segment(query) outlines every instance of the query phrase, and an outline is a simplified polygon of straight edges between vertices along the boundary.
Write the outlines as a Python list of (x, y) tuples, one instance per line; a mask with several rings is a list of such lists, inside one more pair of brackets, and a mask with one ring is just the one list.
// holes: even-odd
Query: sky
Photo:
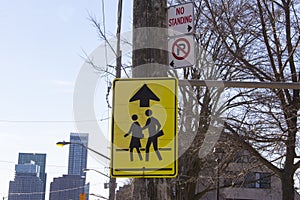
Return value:
[[(107, 35), (112, 35), (116, 34), (117, 0), (41, 0), (30, 0), (22, 1), (14, 0), (10, 1), (0, 1), (0, 132), (0, 198), (8, 196), (9, 181), (14, 180), (14, 168), (18, 160), (18, 153), (47, 153), (46, 167), (47, 179), (46, 199), (48, 199), (50, 184), (54, 177), (59, 177), (67, 173), (68, 155), (68, 147), (56, 147), (56, 142), (69, 139), (70, 132), (82, 132), (74, 118), (74, 92), (78, 78), (84, 65), (84, 59), (85, 53), (89, 55), (103, 42), (99, 37), (95, 28), (88, 19), (89, 15), (96, 16), (100, 23), (104, 22)], [(110, 150), (105, 145), (109, 137), (109, 117), (111, 113), (107, 106), (105, 98), (107, 87), (106, 81), (100, 78), (96, 84), (92, 108), (95, 116), (99, 120), (96, 124), (98, 130), (92, 133), (90, 141), (96, 143), (90, 147), (108, 156)], [(108, 197), (108, 190), (104, 190), (104, 184), (109, 179), (92, 171), (87, 173), (87, 181), (91, 183), (90, 192)], [(96, 169), (104, 173), (109, 174), (108, 163), (89, 152), (87, 168)], [(132, 1), (125, 0), (123, 9), (122, 32), (129, 31), (131, 27), (132, 17)], [(97, 141), (102, 140), (102, 146), (97, 146)], [(81, 120), (89, 120), (82, 116)]]

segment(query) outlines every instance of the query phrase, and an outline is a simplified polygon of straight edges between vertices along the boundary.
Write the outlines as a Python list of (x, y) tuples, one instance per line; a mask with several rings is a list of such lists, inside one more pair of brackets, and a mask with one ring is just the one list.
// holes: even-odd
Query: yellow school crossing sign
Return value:
[(112, 128), (111, 138), (112, 142), (111, 155), (111, 175), (114, 177), (176, 177), (178, 169), (177, 156), (178, 152), (177, 143), (177, 80), (174, 78), (164, 78), (146, 79), (138, 78), (136, 79), (115, 79), (113, 85), (113, 99)]

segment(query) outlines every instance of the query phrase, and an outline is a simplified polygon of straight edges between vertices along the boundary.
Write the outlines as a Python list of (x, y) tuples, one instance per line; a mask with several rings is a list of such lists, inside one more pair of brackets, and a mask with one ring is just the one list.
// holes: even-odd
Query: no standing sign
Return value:
[(185, 34), (192, 33), (194, 29), (194, 20), (193, 3), (186, 3), (188, 4), (183, 4), (175, 6), (169, 7), (168, 12), (168, 22), (169, 36), (173, 36)]

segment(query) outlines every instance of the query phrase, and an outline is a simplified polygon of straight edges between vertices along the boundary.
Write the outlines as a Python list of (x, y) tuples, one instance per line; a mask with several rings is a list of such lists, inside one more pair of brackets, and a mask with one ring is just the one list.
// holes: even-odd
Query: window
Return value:
[(243, 186), (246, 188), (263, 188), (268, 189), (266, 188), (271, 188), (271, 174), (269, 173), (264, 173), (253, 172), (246, 174), (246, 176), (244, 178), (244, 182)]
[(271, 188), (271, 174), (269, 173), (260, 173), (260, 188)]

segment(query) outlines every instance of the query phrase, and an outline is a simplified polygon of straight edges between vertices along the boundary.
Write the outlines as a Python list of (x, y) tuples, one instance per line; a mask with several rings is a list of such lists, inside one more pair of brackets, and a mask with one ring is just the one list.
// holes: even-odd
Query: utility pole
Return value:
[(121, 78), (121, 65), (122, 67), (121, 59), (122, 61), (121, 57), (120, 42), (121, 27), (122, 17), (122, 8), (123, 0), (119, 0), (118, 5), (118, 13), (117, 30), (117, 34), (116, 32), (117, 39), (116, 58), (116, 78)]
[[(116, 78), (121, 78), (121, 74), (122, 58), (122, 54), (120, 48), (120, 37), (121, 31), (122, 13), (122, 8), (123, 0), (119, 0), (118, 3), (118, 10), (117, 31), (116, 35), (117, 37), (116, 60)], [(110, 177), (109, 188), (109, 200), (115, 200), (115, 195), (116, 185), (116, 178)]]
[[(133, 39), (132, 68), (132, 74), (134, 78), (141, 77), (166, 77), (167, 75), (168, 58), (167, 46), (168, 37), (166, 29), (167, 27), (167, 0), (134, 0), (133, 5)], [(164, 193), (164, 196), (170, 193), (167, 189), (163, 189), (161, 183), (166, 183), (166, 179), (159, 179), (153, 178), (149, 179), (141, 178), (137, 178), (133, 180), (133, 188), (132, 192), (133, 200), (138, 200), (167, 199), (169, 198), (163, 198), (160, 193)], [(148, 48), (154, 43), (160, 45), (160, 48)], [(161, 190), (157, 190), (159, 186)], [(148, 28), (150, 27), (157, 27), (155, 28)], [(167, 184), (163, 184), (167, 187)]]
[[(167, 77), (168, 56), (168, 52), (162, 49), (167, 49), (167, 44), (168, 38), (167, 31), (167, 7), (166, 0), (134, 0), (133, 7), (133, 55), (132, 60), (133, 70), (132, 68), (133, 77)], [(157, 44), (153, 46), (159, 46), (162, 48), (150, 49), (151, 44)], [(164, 65), (165, 67), (160, 66)]]

